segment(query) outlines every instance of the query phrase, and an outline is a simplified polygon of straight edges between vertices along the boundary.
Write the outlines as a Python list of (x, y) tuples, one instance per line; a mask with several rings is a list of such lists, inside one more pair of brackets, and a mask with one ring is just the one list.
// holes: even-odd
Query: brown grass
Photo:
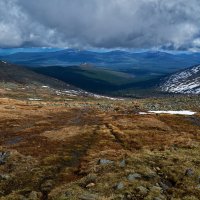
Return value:
[[(15, 98), (0, 98), (0, 144), (1, 151), (8, 151), (11, 153), (4, 165), (0, 165), (0, 174), (5, 174), (10, 177), (5, 180), (0, 180), (0, 195), (2, 200), (24, 198), (31, 199), (30, 195), (38, 196), (38, 199), (63, 199), (79, 199), (80, 195), (84, 193), (98, 194), (99, 199), (121, 199), (120, 195), (124, 197), (128, 195), (133, 199), (153, 199), (160, 196), (161, 199), (184, 199), (187, 195), (189, 199), (200, 199), (200, 191), (198, 188), (198, 176), (200, 176), (199, 161), (199, 154), (200, 128), (195, 124), (186, 116), (162, 115), (140, 115), (130, 112), (129, 106), (140, 108), (140, 102), (116, 102), (105, 100), (97, 100), (77, 98), (69, 102), (67, 107), (62, 99), (57, 98), (38, 102), (32, 102), (25, 100), (18, 100)], [(143, 176), (141, 179), (131, 182), (127, 180), (127, 176), (132, 173), (139, 173)], [(113, 161), (113, 164), (105, 165), (98, 165), (99, 159), (107, 159)], [(160, 191), (160, 182), (169, 183), (170, 187), (165, 191)], [(137, 189), (140, 185), (148, 189), (148, 194), (139, 194)], [(119, 182), (124, 183), (124, 188), (118, 191), (113, 187)], [(99, 104), (105, 105), (108, 104), (111, 108), (107, 111), (100, 109)], [(194, 174), (191, 176), (185, 176), (185, 172), (188, 168), (192, 169)], [(88, 189), (85, 184), (89, 184), (91, 180), (96, 185)], [(124, 167), (120, 167), (120, 162), (124, 160), (126, 163)], [(50, 184), (47, 192), (44, 188), (44, 185)], [(145, 178), (150, 174), (156, 174), (151, 178)], [(95, 175), (95, 179), (90, 178)]]

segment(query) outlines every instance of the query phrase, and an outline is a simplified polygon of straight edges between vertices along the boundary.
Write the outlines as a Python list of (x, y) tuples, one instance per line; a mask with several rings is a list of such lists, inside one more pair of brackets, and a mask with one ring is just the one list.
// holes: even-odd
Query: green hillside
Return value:
[(153, 87), (153, 86), (158, 78), (158, 76), (140, 75), (134, 76), (129, 73), (113, 71), (113, 70), (103, 68), (99, 68), (91, 66), (73, 66), (69, 67), (47, 67), (33, 68), (32, 70), (45, 75), (56, 78), (63, 81), (67, 83), (88, 91), (95, 92), (104, 93), (108, 93), (130, 89), (144, 89)]

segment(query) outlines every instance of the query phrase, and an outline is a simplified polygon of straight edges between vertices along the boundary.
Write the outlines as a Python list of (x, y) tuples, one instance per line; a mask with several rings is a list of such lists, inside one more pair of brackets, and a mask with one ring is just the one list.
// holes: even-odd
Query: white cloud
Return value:
[(84, 48), (91, 47), (115, 48), (119, 47), (128, 48), (149, 48), (160, 47), (172, 49), (190, 49), (199, 47), (198, 41), (200, 37), (200, 1), (198, 0), (115, 0), (36, 0), (32, 1), (24, 0), (1, 0), (0, 5), (0, 46), (22, 46), (26, 45), (45, 46), (64, 46)]

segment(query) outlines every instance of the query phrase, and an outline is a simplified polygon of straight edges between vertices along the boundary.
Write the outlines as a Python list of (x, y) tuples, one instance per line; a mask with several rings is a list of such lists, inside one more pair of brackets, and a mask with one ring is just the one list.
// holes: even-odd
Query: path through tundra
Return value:
[[(0, 187), (2, 199), (19, 199), (24, 196), (28, 199), (87, 199), (83, 196), (93, 195), (93, 199), (105, 199), (112, 196), (117, 198), (121, 193), (125, 196), (130, 195), (136, 199), (152, 198), (160, 195), (164, 199), (170, 199), (172, 195), (182, 195), (186, 184), (191, 184), (190, 188), (198, 187), (196, 180), (200, 171), (198, 167), (199, 159), (199, 153), (200, 129), (193, 120), (188, 120), (188, 116), (172, 115), (163, 114), (159, 115), (140, 115), (134, 112), (127, 111), (119, 107), (117, 102), (111, 106), (115, 107), (111, 110), (99, 109), (96, 105), (101, 103), (90, 102), (86, 109), (81, 101), (74, 102), (68, 107), (63, 104), (56, 105), (52, 102), (28, 103), (25, 101), (4, 98), (0, 100), (0, 138), (1, 152), (6, 152), (8, 155), (4, 163), (0, 165)], [(144, 194), (137, 193), (138, 189), (141, 185), (146, 188), (148, 192)], [(185, 172), (192, 167), (191, 163), (195, 166), (192, 170), (193, 176), (185, 176)], [(188, 190), (192, 196), (199, 196), (199, 190)], [(195, 115), (195, 122), (199, 119), (198, 115)], [(136, 175), (135, 181), (129, 180)], [(120, 183), (122, 188), (118, 189)], [(157, 187), (156, 192), (154, 187)]]

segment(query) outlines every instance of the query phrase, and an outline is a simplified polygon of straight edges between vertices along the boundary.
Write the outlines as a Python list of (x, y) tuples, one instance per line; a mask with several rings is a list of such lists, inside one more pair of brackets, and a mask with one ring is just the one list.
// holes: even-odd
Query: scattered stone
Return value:
[(130, 194), (126, 194), (125, 199), (126, 200), (132, 200), (132, 195)]
[(124, 188), (124, 184), (122, 182), (120, 182), (118, 183), (113, 187), (117, 190), (122, 190)]
[(29, 195), (29, 200), (40, 200), (42, 198), (42, 194), (40, 192), (32, 191)]
[(5, 164), (7, 157), (8, 159), (9, 153), (7, 152), (0, 152), (0, 165), (1, 165)]
[(148, 189), (142, 186), (137, 187), (136, 189), (140, 195), (146, 196), (148, 192)]
[(186, 170), (185, 175), (186, 176), (193, 176), (194, 175), (194, 171), (190, 168)]
[(84, 194), (80, 196), (79, 199), (84, 200), (97, 200), (98, 198), (99, 197), (95, 194)]
[(86, 188), (90, 188), (95, 186), (95, 183), (88, 183), (90, 184), (86, 185)]
[(123, 159), (121, 162), (120, 160), (119, 167), (123, 167), (122, 168), (126, 166), (126, 161)]
[(10, 176), (6, 174), (0, 174), (0, 180), (6, 180), (10, 179)]
[(115, 162), (107, 159), (100, 159), (98, 162), (99, 165), (103, 165), (112, 164)]
[(136, 173), (132, 174), (129, 174), (127, 178), (129, 181), (134, 181), (134, 180), (142, 178), (142, 176), (140, 174)]
[(165, 191), (169, 189), (170, 187), (166, 184), (162, 182), (160, 184), (161, 188)]
[(151, 189), (151, 191), (156, 191), (161, 192), (162, 190), (162, 188), (158, 186), (153, 186)]
[(166, 200), (165, 196), (161, 195), (157, 197), (152, 198), (154, 199), (152, 200)]
[(161, 171), (160, 167), (156, 167), (155, 170), (157, 171)]

